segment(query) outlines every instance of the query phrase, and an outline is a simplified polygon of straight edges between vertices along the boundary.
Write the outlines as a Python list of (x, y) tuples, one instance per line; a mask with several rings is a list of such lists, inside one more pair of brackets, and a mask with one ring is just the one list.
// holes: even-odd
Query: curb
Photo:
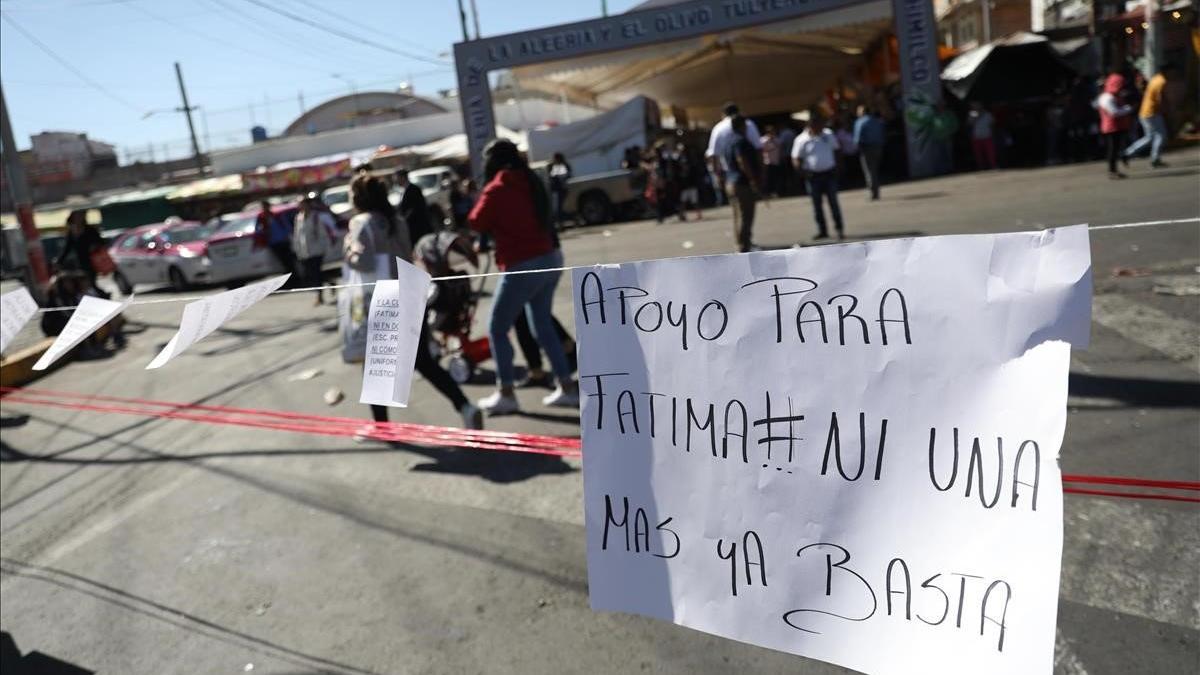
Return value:
[(48, 337), (34, 344), (18, 350), (0, 359), (0, 386), (15, 387), (31, 382), (51, 371), (53, 367), (44, 371), (34, 371), (33, 367), (37, 361), (53, 343), (56, 338)]

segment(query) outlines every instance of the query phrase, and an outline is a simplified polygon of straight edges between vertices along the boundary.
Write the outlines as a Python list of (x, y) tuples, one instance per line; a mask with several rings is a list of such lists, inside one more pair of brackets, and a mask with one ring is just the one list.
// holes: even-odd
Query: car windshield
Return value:
[(257, 217), (256, 215), (250, 215), (233, 218), (224, 223), (216, 233), (220, 234), (237, 233), (248, 234), (253, 232), (255, 228)]
[(410, 177), (412, 181), (423, 190), (433, 189), (438, 187), (440, 183), (440, 174), (436, 173), (427, 173), (429, 174), (411, 175)]
[(162, 239), (166, 242), (172, 244), (179, 244), (193, 242), (206, 239), (213, 233), (214, 228), (207, 226), (200, 226), (198, 227), (186, 228), (173, 230), (162, 233)]
[(349, 201), (349, 190), (339, 190), (325, 193), (322, 197), (322, 199), (326, 205), (332, 206), (336, 204), (341, 204)]

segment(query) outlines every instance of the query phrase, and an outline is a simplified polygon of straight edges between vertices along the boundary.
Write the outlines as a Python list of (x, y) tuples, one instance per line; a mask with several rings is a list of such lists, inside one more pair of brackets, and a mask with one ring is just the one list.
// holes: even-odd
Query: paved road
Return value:
[[(548, 458), (434, 449), (393, 449), (332, 438), (3, 403), (0, 480), (0, 623), (24, 651), (38, 650), (102, 673), (278, 673), (847, 672), (838, 668), (635, 617), (594, 613), (587, 607), (579, 462)], [(1061, 461), (1066, 472), (1200, 480), (1200, 306), (1195, 295), (1170, 295), (1200, 283), (1200, 224), (1094, 232), (1096, 299), (1092, 347), (1073, 358), (1069, 423)], [(1200, 654), (1200, 510), (1192, 505), (1070, 496), (1067, 500), (1056, 673), (1194, 673)], [(339, 362), (333, 306), (312, 309), (310, 297), (271, 297), (159, 372), (140, 370), (173, 333), (180, 305), (149, 305), (128, 313), (137, 323), (128, 348), (110, 359), (70, 364), (37, 384), (46, 389), (367, 417), (355, 402), (326, 406), (321, 393), (335, 385), (356, 399), (359, 372)], [(1008, 231), (1082, 222), (1100, 224), (1200, 216), (1200, 154), (1189, 152), (1170, 156), (1175, 168), (1110, 183), (1099, 164), (958, 176), (885, 187), (883, 201), (872, 203), (859, 191), (843, 195), (851, 234), (864, 237)], [(731, 244), (727, 209), (686, 224), (633, 223), (570, 233), (564, 243), (570, 264), (728, 251)], [(788, 246), (812, 232), (806, 201), (782, 199), (763, 208), (758, 238), (763, 245)], [(530, 414), (496, 421), (495, 428), (576, 435), (577, 415), (541, 409), (529, 392), (522, 396)], [(392, 418), (428, 424), (454, 424), (456, 415), (423, 381), (414, 384), (414, 406)], [(323, 370), (314, 380), (292, 381), (288, 377), (312, 367)], [(565, 290), (556, 299), (560, 318), (572, 316)], [(481, 384), (467, 387), (473, 397), (489, 391)]]

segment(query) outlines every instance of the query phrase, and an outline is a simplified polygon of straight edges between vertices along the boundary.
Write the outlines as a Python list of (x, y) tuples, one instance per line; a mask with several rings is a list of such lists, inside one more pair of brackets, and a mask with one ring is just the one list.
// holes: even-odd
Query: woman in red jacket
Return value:
[(512, 142), (500, 139), (489, 144), (484, 152), (486, 184), (468, 218), (470, 228), (493, 238), (496, 263), (500, 270), (514, 272), (546, 269), (546, 273), (505, 275), (501, 277), (494, 294), (489, 330), (492, 353), (496, 365), (498, 391), (478, 402), (479, 407), (490, 414), (512, 413), (521, 410), (514, 391), (513, 348), (507, 335), (519, 313), (524, 312), (536, 338), (547, 355), (558, 383), (554, 392), (542, 399), (547, 406), (578, 407), (578, 390), (560, 340), (554, 328), (551, 310), (554, 292), (563, 267), (563, 257), (555, 231), (548, 192)]

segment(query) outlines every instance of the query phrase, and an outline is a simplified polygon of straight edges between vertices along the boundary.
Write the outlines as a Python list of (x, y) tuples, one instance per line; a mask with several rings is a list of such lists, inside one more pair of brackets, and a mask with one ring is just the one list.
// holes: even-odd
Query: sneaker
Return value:
[(1150, 163), (1151, 168), (1166, 168), (1170, 165), (1161, 160), (1155, 160)]
[(1110, 179), (1126, 179), (1126, 174), (1119, 172), (1111, 172), (1108, 174)]
[(550, 407), (578, 408), (579, 404), (579, 397), (578, 393), (569, 393), (564, 391), (560, 385), (553, 392), (542, 399), (544, 405)]
[(490, 416), (516, 413), (520, 411), (520, 405), (517, 399), (512, 396), (505, 396), (498, 390), (489, 395), (477, 401), (477, 406), (485, 413)]
[(1123, 166), (1127, 168), (1129, 167), (1130, 159), (1128, 155), (1123, 154), (1120, 156), (1120, 160)]
[(830, 238), (828, 232), (822, 231), (813, 237), (813, 241), (817, 241), (826, 239)]
[(480, 408), (470, 403), (466, 403), (459, 410), (463, 420), (463, 428), (473, 430), (483, 430), (483, 413)]
[(518, 388), (552, 388), (554, 384), (553, 378), (549, 373), (543, 372), (539, 374), (528, 374), (522, 379), (517, 381), (514, 385)]
[(841, 240), (845, 240), (846, 237), (844, 232), (838, 229), (837, 234), (837, 239), (841, 241)]

